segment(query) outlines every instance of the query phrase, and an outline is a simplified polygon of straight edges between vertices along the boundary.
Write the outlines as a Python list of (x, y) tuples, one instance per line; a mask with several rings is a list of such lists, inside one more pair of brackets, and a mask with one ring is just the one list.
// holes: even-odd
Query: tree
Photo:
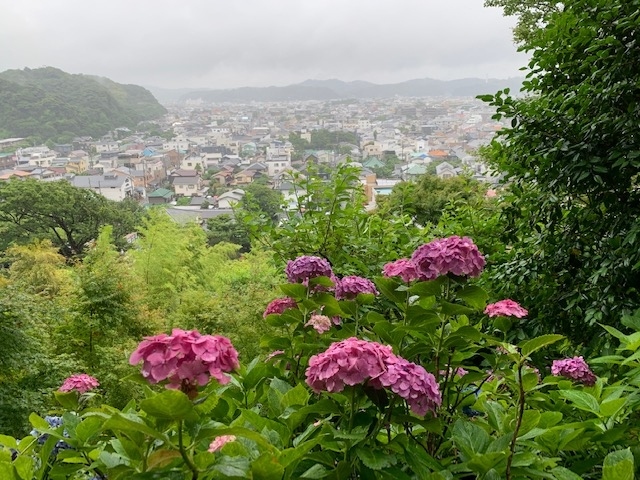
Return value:
[(2, 249), (6, 248), (11, 242), (25, 243), (34, 239), (49, 238), (66, 257), (81, 255), (87, 243), (97, 238), (100, 227), (108, 224), (113, 225), (115, 239), (119, 239), (119, 246), (124, 246), (124, 235), (133, 232), (142, 214), (142, 208), (133, 201), (113, 202), (90, 190), (76, 188), (66, 181), (45, 182), (30, 180), (13, 180), (0, 183), (0, 229), (2, 233)]
[(274, 222), (282, 211), (282, 196), (279, 191), (275, 190), (269, 186), (261, 183), (251, 183), (244, 188), (245, 194), (241, 201), (240, 205), (242, 209), (259, 214), (263, 214)]
[(241, 246), (241, 252), (248, 252), (251, 247), (249, 234), (246, 228), (242, 223), (237, 221), (233, 215), (227, 214), (223, 214), (211, 218), (207, 220), (207, 243), (211, 246), (224, 242), (232, 243)]
[(14, 245), (7, 249), (6, 258), (11, 264), (9, 270), (10, 280), (13, 284), (22, 288), (27, 292), (49, 297), (53, 297), (69, 290), (71, 283), (69, 272), (65, 267), (65, 259), (52, 244), (49, 239), (37, 240), (27, 245)]
[(420, 177), (416, 183), (408, 182), (403, 182), (396, 185), (389, 196), (380, 200), (379, 213), (386, 217), (405, 213), (411, 215), (419, 225), (437, 224), (442, 214), (448, 205), (457, 201), (483, 201), (486, 190), (486, 186), (466, 176), (457, 176), (452, 178), (442, 179), (434, 175), (427, 174)]
[(492, 156), (498, 169), (505, 172), (510, 183), (514, 202), (504, 215), (505, 238), (514, 245), (515, 258), (498, 273), (504, 291), (529, 306), (536, 324), (547, 330), (558, 330), (578, 341), (587, 342), (600, 338), (598, 322), (614, 324), (640, 302), (640, 251), (638, 244), (640, 229), (640, 190), (637, 183), (640, 170), (640, 136), (636, 134), (640, 119), (640, 46), (638, 42), (640, 0), (578, 0), (551, 14), (537, 33), (525, 39), (524, 49), (531, 52), (530, 72), (524, 84), (525, 98), (514, 98), (506, 91), (482, 98), (497, 108), (497, 117), (511, 118), (511, 128), (503, 129), (492, 145)]
[(514, 40), (518, 43), (526, 43), (537, 31), (545, 26), (552, 14), (562, 12), (565, 2), (560, 2), (553, 0), (485, 0), (485, 7), (502, 7), (505, 16), (518, 16), (517, 23), (513, 30)]

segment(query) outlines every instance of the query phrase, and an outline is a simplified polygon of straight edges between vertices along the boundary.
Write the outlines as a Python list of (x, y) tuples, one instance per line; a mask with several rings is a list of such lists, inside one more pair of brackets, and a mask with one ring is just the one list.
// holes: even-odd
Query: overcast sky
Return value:
[(364, 80), (379, 83), (393, 83), (416, 78), (451, 79), (469, 77), (506, 78), (523, 75), (518, 69), (527, 64), (527, 56), (516, 52), (510, 33), (515, 20), (503, 17), (500, 9), (483, 7), (483, 0), (85, 0), (0, 0), (0, 70), (53, 66), (68, 72), (105, 76), (117, 82), (172, 88), (231, 88), (245, 86), (287, 85), (309, 79)]

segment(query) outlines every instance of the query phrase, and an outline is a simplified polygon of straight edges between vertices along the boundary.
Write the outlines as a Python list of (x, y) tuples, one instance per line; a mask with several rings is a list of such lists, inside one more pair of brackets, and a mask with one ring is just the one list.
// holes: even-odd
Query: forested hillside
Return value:
[(9, 136), (24, 137), (35, 136), (43, 140), (86, 135), (96, 137), (100, 136), (117, 127), (135, 127), (138, 122), (155, 118), (167, 112), (149, 91), (140, 86), (119, 84), (108, 79), (84, 75), (70, 74), (51, 67), (36, 69), (10, 70), (0, 73), (0, 136)]

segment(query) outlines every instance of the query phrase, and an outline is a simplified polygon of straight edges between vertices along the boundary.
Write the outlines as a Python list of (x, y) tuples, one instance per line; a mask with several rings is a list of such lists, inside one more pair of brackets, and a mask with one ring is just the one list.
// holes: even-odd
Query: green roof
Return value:
[(148, 193), (148, 197), (158, 198), (160, 197), (165, 198), (169, 198), (173, 196), (173, 192), (170, 190), (162, 188), (159, 188), (149, 194)]

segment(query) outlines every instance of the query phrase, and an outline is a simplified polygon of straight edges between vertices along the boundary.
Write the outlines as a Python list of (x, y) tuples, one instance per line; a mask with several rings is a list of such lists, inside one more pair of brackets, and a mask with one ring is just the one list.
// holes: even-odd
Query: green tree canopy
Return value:
[(492, 154), (498, 168), (506, 173), (514, 196), (512, 207), (505, 210), (504, 224), (507, 238), (516, 247), (514, 260), (500, 273), (504, 291), (526, 304), (546, 329), (559, 330), (577, 340), (587, 342), (599, 336), (596, 322), (617, 323), (621, 315), (640, 303), (640, 250), (637, 243), (640, 230), (640, 192), (638, 181), (640, 170), (640, 136), (636, 133), (640, 119), (640, 45), (637, 40), (640, 29), (640, 0), (579, 0), (565, 5), (561, 11), (551, 13), (546, 24), (524, 42), (524, 49), (531, 52), (530, 72), (524, 84), (525, 98), (513, 98), (507, 91), (483, 98), (497, 108), (497, 116), (511, 119), (511, 128), (503, 129), (492, 146)]
[(90, 190), (77, 188), (65, 181), (45, 182), (29, 179), (27, 180), (13, 180), (0, 183), (0, 230), (2, 234), (2, 243), (1, 248), (6, 249), (11, 242), (26, 243), (39, 238), (49, 238), (66, 257), (80, 255), (88, 242), (97, 238), (100, 227), (108, 224), (113, 225), (114, 235), (119, 247), (124, 246), (124, 235), (133, 232), (144, 212), (135, 201), (113, 202)]
[(452, 178), (442, 179), (434, 175), (427, 174), (420, 177), (417, 182), (402, 182), (396, 185), (389, 196), (379, 198), (379, 211), (382, 216), (387, 217), (402, 214), (409, 214), (419, 225), (437, 224), (442, 214), (447, 206), (458, 201), (483, 201), (487, 186), (466, 176), (457, 176)]

